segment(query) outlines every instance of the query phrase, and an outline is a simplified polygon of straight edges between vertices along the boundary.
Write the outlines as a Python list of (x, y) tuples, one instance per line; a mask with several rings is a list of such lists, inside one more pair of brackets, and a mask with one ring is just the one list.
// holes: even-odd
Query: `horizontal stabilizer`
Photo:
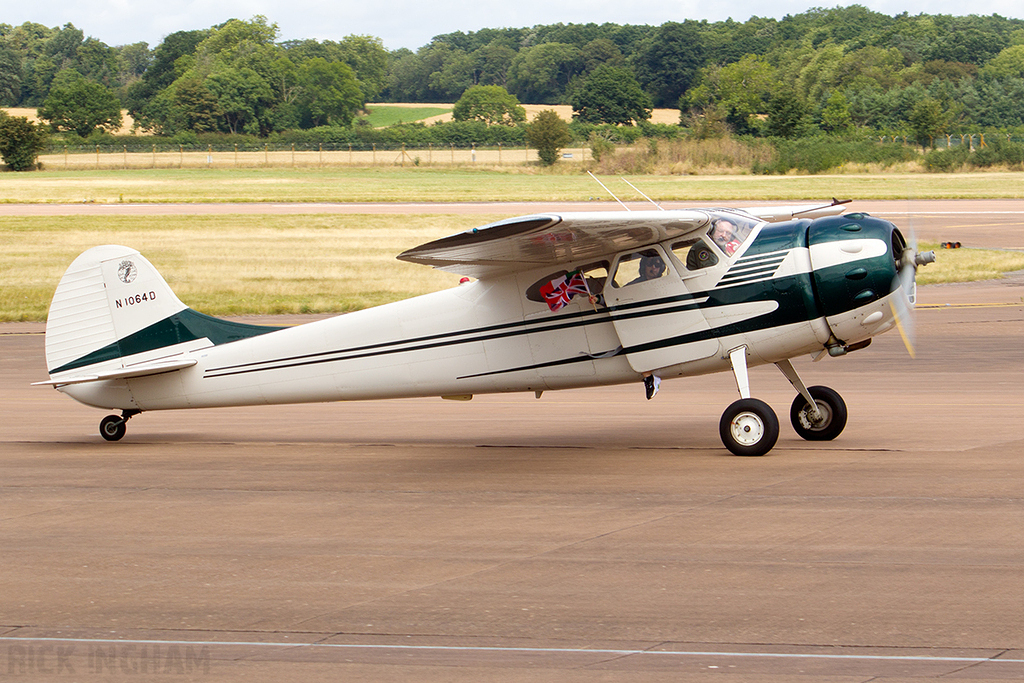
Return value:
[(46, 381), (32, 383), (33, 386), (45, 385), (54, 386), (59, 386), (117, 379), (137, 378), (180, 370), (197, 364), (197, 360), (193, 358), (174, 358), (147, 362), (107, 371), (81, 375), (72, 375)]

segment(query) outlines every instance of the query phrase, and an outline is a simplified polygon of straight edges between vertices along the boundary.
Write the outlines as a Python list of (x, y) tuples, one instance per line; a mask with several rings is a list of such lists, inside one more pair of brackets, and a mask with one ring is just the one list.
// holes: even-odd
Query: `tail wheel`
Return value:
[(777, 416), (770, 406), (761, 400), (750, 398), (736, 401), (727, 408), (720, 421), (720, 436), (727, 449), (737, 456), (762, 456), (771, 450), (776, 443), (779, 435), (779, 425)]
[(124, 437), (126, 433), (126, 419), (115, 415), (109, 415), (102, 419), (100, 423), (99, 430), (102, 437), (108, 441), (117, 441)]
[(835, 439), (845, 428), (848, 416), (846, 404), (840, 395), (831, 388), (823, 386), (812, 386), (807, 389), (817, 405), (821, 418), (815, 421), (810, 405), (799, 393), (792, 404), (790, 414), (792, 424), (798, 435), (808, 441), (826, 441)]

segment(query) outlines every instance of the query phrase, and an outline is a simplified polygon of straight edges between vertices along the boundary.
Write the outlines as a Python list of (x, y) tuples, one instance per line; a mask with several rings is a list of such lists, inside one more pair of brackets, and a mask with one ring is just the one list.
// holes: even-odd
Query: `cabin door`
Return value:
[[(701, 295), (700, 284), (707, 279), (700, 275), (719, 262), (719, 257), (715, 250), (702, 240), (691, 238), (667, 245), (673, 253), (671, 259), (659, 244), (619, 256), (614, 266), (613, 274), (604, 290), (605, 302), (612, 314), (613, 323), (630, 366), (638, 372), (643, 373), (712, 356), (719, 351), (719, 341), (713, 334), (700, 306), (708, 297)], [(693, 268), (687, 268), (688, 259)]]

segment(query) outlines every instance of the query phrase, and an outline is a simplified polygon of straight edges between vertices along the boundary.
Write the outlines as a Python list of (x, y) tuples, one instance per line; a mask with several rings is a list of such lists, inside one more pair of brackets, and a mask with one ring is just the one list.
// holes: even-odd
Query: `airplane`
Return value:
[(844, 213), (848, 200), (814, 204), (741, 208), (545, 213), (507, 219), (429, 242), (401, 253), (397, 259), (462, 274), (462, 282), (453, 288), (296, 326), (274, 327), (233, 322), (200, 314), (180, 301), (148, 259), (132, 248), (113, 245), (92, 247), (73, 261), (59, 282), (50, 307), (44, 342), (50, 380), (34, 384), (51, 386), (86, 405), (119, 412), (101, 419), (100, 434), (109, 442), (124, 438), (128, 420), (146, 411), (195, 408), (436, 396), (467, 401), (475, 394), (546, 391), (642, 382), (647, 399), (655, 397), (664, 379), (732, 371), (740, 398), (725, 409), (718, 428), (724, 446), (738, 456), (761, 456), (772, 450), (779, 436), (779, 418), (768, 404), (751, 396), (748, 367), (774, 363), (797, 391), (789, 416), (798, 436), (811, 441), (834, 440), (845, 428), (849, 411), (840, 395), (830, 387), (805, 385), (790, 360), (798, 356), (838, 357), (867, 347), (874, 336), (898, 327), (913, 354), (911, 320), (918, 267), (934, 261), (934, 252), (920, 253), (893, 223), (862, 213)]

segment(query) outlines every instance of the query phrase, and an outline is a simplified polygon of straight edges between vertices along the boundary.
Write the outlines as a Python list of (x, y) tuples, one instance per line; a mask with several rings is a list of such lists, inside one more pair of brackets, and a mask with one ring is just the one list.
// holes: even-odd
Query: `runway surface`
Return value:
[[(1003, 680), (1024, 678), (1024, 343), (1024, 280), (921, 288), (918, 358), (911, 362), (895, 332), (846, 358), (795, 362), (808, 383), (832, 385), (849, 403), (850, 425), (836, 441), (819, 445), (799, 440), (786, 420), (793, 390), (774, 367), (751, 370), (752, 393), (773, 405), (783, 424), (779, 444), (766, 458), (729, 456), (717, 437), (718, 416), (737, 395), (730, 375), (667, 381), (654, 401), (645, 401), (642, 386), (477, 398), (465, 404), (437, 399), (144, 414), (131, 420), (125, 441), (107, 444), (96, 434), (101, 413), (29, 382), (45, 379), (40, 325), (0, 325), (0, 678), (7, 680), (137, 680), (142, 676), (179, 680), (378, 681), (681, 681), (719, 673), (738, 681)], [(1024, 221), (1014, 213), (950, 215), (933, 206), (920, 216), (919, 233), (1007, 248), (1024, 248)]]

